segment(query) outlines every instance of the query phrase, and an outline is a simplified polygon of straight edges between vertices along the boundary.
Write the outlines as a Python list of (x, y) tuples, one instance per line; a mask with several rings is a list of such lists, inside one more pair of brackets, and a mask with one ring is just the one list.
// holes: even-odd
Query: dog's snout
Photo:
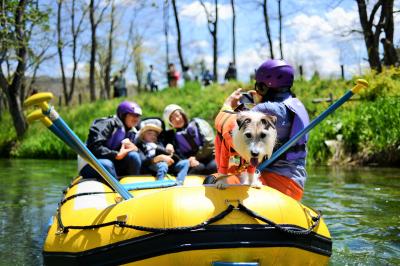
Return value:
[(251, 151), (251, 156), (254, 157), (258, 157), (259, 153), (257, 152)]

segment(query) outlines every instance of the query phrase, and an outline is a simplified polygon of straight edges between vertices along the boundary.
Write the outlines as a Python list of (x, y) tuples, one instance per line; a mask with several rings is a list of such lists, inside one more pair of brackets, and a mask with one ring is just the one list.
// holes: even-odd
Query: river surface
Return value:
[[(400, 265), (400, 169), (392, 168), (354, 168), (348, 169), (319, 167), (308, 169), (309, 175), (303, 200), (303, 204), (322, 211), (326, 223), (331, 233), (333, 241), (333, 253), (329, 265)], [(28, 160), (0, 160), (0, 265), (42, 265), (41, 251), (50, 217), (55, 213), (57, 205), (61, 198), (63, 189), (67, 186), (76, 172), (76, 161)]]

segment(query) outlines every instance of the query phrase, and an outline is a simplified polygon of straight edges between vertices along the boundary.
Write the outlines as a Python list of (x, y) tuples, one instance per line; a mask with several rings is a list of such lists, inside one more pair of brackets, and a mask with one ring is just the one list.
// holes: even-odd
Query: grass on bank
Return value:
[[(337, 139), (340, 135), (344, 142), (345, 152), (361, 162), (394, 165), (399, 162), (400, 146), (400, 114), (400, 69), (389, 69), (378, 75), (372, 72), (362, 77), (369, 81), (370, 87), (357, 96), (360, 100), (347, 102), (310, 132), (308, 163), (323, 164), (332, 156), (324, 141), (331, 139)], [(214, 85), (204, 88), (196, 83), (191, 83), (180, 89), (166, 89), (156, 93), (142, 92), (136, 96), (127, 99), (136, 101), (143, 107), (144, 117), (153, 116), (161, 116), (165, 106), (171, 103), (179, 104), (186, 110), (190, 117), (201, 117), (207, 120), (213, 125), (213, 120), (225, 98), (237, 87), (249, 89), (253, 85), (238, 83), (231, 83), (223, 85)], [(0, 151), (5, 155), (21, 158), (76, 158), (76, 154), (38, 122), (30, 126), (23, 141), (19, 143), (15, 141), (15, 135), (9, 115), (3, 115), (1, 122), (3, 126), (0, 132)], [(314, 78), (310, 80), (295, 80), (294, 91), (298, 98), (303, 101), (312, 120), (331, 104), (326, 102), (316, 104), (312, 103), (312, 99), (328, 97), (331, 92), (335, 100), (354, 86), (354, 80), (339, 80)], [(55, 108), (81, 139), (85, 140), (91, 123), (95, 118), (107, 116), (115, 113), (116, 107), (122, 99), (100, 100), (93, 103), (85, 103), (80, 106)]]

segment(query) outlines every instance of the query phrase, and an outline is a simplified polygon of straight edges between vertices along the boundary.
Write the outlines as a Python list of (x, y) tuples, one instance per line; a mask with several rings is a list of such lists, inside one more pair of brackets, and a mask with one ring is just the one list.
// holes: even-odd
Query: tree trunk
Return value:
[(62, 40), (61, 14), (63, 0), (58, 0), (57, 3), (57, 49), (59, 60), (60, 65), (62, 82), (64, 98), (65, 100), (65, 104), (67, 105), (69, 104), (68, 99), (68, 91), (65, 73), (64, 67), (63, 56), (63, 48), (64, 46)]
[(270, 55), (271, 59), (274, 59), (273, 46), (271, 34), (269, 23), (268, 9), (267, 6), (267, 0), (264, 0), (262, 5), (263, 7), (263, 13), (265, 26), (267, 38), (268, 40), (270, 51)]
[(214, 30), (212, 35), (213, 37), (213, 78), (214, 82), (217, 82), (218, 80), (218, 40), (217, 36), (218, 20), (218, 0), (215, 0), (215, 22), (213, 23), (214, 27)]
[[(9, 107), (9, 111), (12, 117), (13, 123), (16, 130), (17, 136), (20, 140), (22, 138), (27, 129), (27, 124), (25, 121), (22, 110), (22, 106), (19, 95), (24, 77), (26, 65), (27, 47), (27, 43), (25, 39), (25, 20), (24, 20), (26, 1), (24, 0), (20, 0), (15, 14), (15, 23), (16, 37), (18, 46), (17, 51), (17, 56), (18, 64), (11, 84), (6, 87), (1, 86), (7, 97)], [(5, 82), (1, 82), (2, 84)]]
[(115, 9), (115, 1), (112, 1), (111, 12), (111, 18), (109, 34), (108, 45), (108, 51), (106, 63), (104, 79), (104, 83), (106, 95), (106, 98), (109, 99), (111, 95), (111, 68), (113, 53), (113, 41), (114, 23), (115, 19), (114, 15)]
[(236, 66), (236, 18), (235, 5), (234, 0), (231, 0), (232, 14), (232, 61), (235, 66)]
[(357, 2), (359, 13), (360, 21), (363, 31), (364, 38), (367, 50), (368, 57), (368, 61), (371, 68), (379, 72), (382, 70), (379, 55), (379, 37), (381, 32), (382, 26), (383, 14), (381, 11), (381, 16), (378, 23), (375, 27), (375, 32), (373, 32), (373, 23), (375, 15), (377, 11), (382, 5), (382, 1), (380, 0), (375, 4), (372, 10), (369, 19), (368, 17), (366, 4), (364, 0), (357, 0)]
[(166, 48), (166, 69), (167, 81), (168, 79), (168, 75), (169, 57), (169, 34), (168, 36), (169, 28), (169, 0), (165, 0), (164, 3), (163, 11), (164, 27), (165, 42)]
[(387, 1), (383, 1), (382, 10), (384, 14), (385, 19), (384, 26), (385, 37), (381, 41), (383, 45), (384, 51), (384, 62), (385, 66), (395, 66), (398, 61), (396, 50), (393, 43), (394, 34), (394, 30), (393, 7), (393, 0), (385, 0)]
[(283, 52), (282, 34), (282, 19), (281, 4), (281, 0), (278, 0), (278, 8), (279, 24), (279, 46), (281, 59), (284, 59)]
[(211, 14), (208, 11), (205, 5), (203, 0), (200, 0), (200, 2), (203, 7), (207, 17), (208, 23), (207, 25), (213, 41), (213, 80), (214, 82), (218, 81), (218, 67), (217, 69), (218, 61), (218, 41), (217, 36), (218, 16), (218, 0), (215, 0), (214, 4), (215, 6), (215, 18), (213, 18)]
[(90, 3), (89, 13), (90, 13), (91, 34), (91, 44), (90, 61), (89, 80), (90, 100), (92, 102), (96, 101), (95, 80), (95, 72), (96, 52), (97, 45), (96, 34), (97, 24), (96, 24), (94, 16), (94, 0), (91, 0)]
[(182, 72), (185, 68), (185, 65), (182, 50), (181, 39), (181, 35), (180, 24), (177, 10), (176, 5), (176, 1), (174, 0), (172, 0), (172, 4), (173, 8), (177, 31), (177, 48), (178, 54), (180, 61)]

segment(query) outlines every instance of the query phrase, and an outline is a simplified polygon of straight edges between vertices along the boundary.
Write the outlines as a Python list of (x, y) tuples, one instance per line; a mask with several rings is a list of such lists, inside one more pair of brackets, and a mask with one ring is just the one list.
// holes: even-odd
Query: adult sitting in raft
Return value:
[(189, 174), (194, 174), (207, 175), (216, 172), (216, 164), (214, 158), (214, 140), (215, 136), (212, 127), (204, 120), (200, 118), (194, 118), (190, 121), (188, 116), (183, 109), (183, 108), (175, 104), (171, 104), (166, 106), (163, 113), (163, 118), (166, 125), (168, 125), (174, 129), (167, 140), (170, 143), (174, 146), (175, 152), (180, 158), (189, 160), (190, 166)]
[[(100, 162), (110, 174), (117, 178), (126, 175), (136, 175), (140, 174), (141, 162), (137, 146), (133, 143), (137, 132), (136, 127), (140, 120), (142, 114), (142, 110), (139, 105), (134, 102), (124, 101), (117, 106), (116, 115), (104, 118), (96, 119), (92, 124), (89, 130), (89, 134), (86, 144), (89, 150), (98, 158)], [(80, 171), (80, 175), (84, 178), (95, 178), (102, 181), (101, 176), (87, 163)]]
[[(278, 137), (278, 141), (274, 151), (278, 150), (280, 146), (286, 143), (290, 138), (303, 129), (309, 124), (309, 116), (303, 104), (291, 91), (294, 79), (294, 71), (293, 67), (283, 60), (267, 60), (256, 70), (255, 81), (256, 79), (255, 90), (250, 92), (257, 103), (252, 110), (275, 116), (277, 119), (276, 125)], [(275, 161), (262, 171), (260, 181), (265, 185), (272, 187), (297, 200), (301, 200), (307, 175), (305, 167), (306, 163), (306, 146), (308, 135), (305, 135), (294, 145), (290, 148)], [(241, 89), (237, 89), (226, 99), (223, 109), (228, 110), (233, 110), (238, 106), (241, 96)], [(238, 183), (237, 179), (231, 183)]]

